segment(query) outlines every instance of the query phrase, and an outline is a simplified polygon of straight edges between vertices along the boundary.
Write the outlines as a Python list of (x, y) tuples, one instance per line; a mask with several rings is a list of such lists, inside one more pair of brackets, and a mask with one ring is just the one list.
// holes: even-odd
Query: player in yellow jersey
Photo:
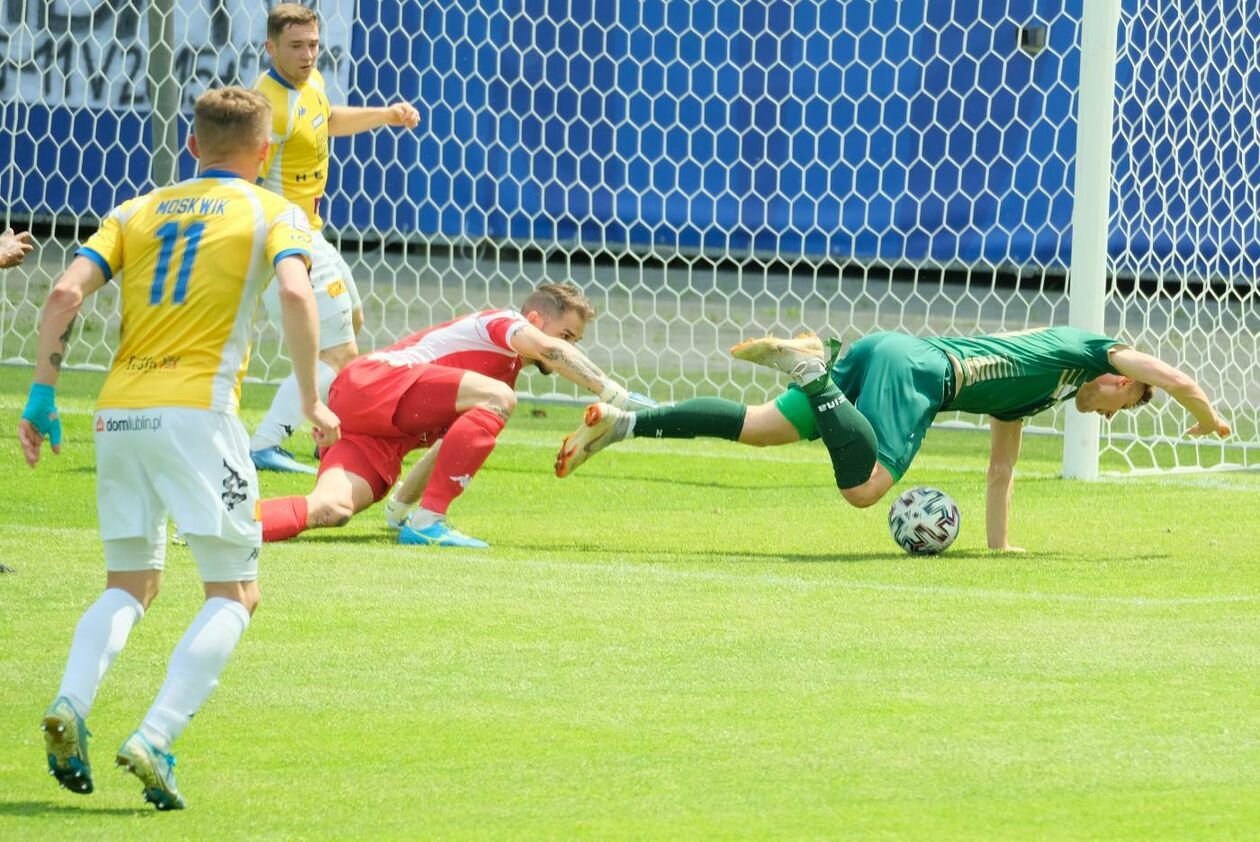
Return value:
[[(275, 5), (268, 15), (266, 49), (273, 65), (258, 81), (255, 87), (271, 101), (273, 111), (272, 148), (261, 170), (261, 185), (294, 202), (307, 213), (313, 233), (311, 276), (320, 316), (320, 358), (318, 369), (320, 394), (325, 400), (334, 377), (358, 352), (355, 336), (364, 321), (358, 293), (350, 271), (338, 250), (323, 238), (320, 208), (329, 175), (329, 137), (351, 135), (383, 126), (416, 127), (420, 118), (415, 108), (405, 102), (381, 109), (332, 105), (326, 95), (324, 81), (316, 66), (320, 43), (320, 26), (315, 12), (294, 2)], [(251, 458), (259, 469), (316, 473), (315, 469), (293, 459), (281, 444), (302, 422), (296, 385), (291, 377), (282, 382), (265, 417), (250, 441)], [(263, 297), (270, 311), (275, 312), (274, 296)]]
[(87, 240), (50, 293), (39, 326), (37, 367), (18, 433), (26, 460), (34, 468), (46, 434), (56, 454), (62, 445), (54, 389), (70, 329), (85, 298), (111, 281), (120, 285), (121, 341), (98, 402), (95, 424), (99, 520), (107, 571), (106, 590), (78, 622), (60, 690), (43, 720), (50, 773), (74, 793), (93, 791), (85, 721), (103, 676), (160, 588), (164, 563), (168, 514), (177, 520), (202, 574), (206, 602), (171, 656), (167, 677), (143, 722), (118, 750), (117, 763), (143, 780), (145, 799), (163, 810), (185, 806), (174, 781), (171, 745), (208, 697), (258, 602), (257, 574), (261, 535), (257, 478), (249, 458), (246, 433), (236, 416), (241, 381), (248, 365), (251, 329), (262, 287), (278, 277), (285, 334), (306, 413), (323, 445), (338, 439), (340, 420), (316, 397), (317, 316), (309, 279), (310, 239), (308, 221), (296, 206), (256, 185), (253, 177), (269, 146), (270, 106), (261, 94), (237, 87), (208, 91), (197, 100), (191, 150), (199, 159), (199, 176), (127, 201), (106, 215), (98, 232)]

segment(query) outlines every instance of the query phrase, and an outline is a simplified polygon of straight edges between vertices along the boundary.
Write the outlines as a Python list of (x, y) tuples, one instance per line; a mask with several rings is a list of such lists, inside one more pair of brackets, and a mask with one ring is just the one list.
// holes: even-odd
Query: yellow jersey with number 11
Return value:
[(105, 217), (99, 230), (84, 243), (77, 254), (95, 262), (108, 279), (119, 282), (122, 315), (119, 347), (98, 401), (99, 409), (180, 406), (235, 413), (239, 405), (240, 385), (248, 365), (254, 318), (261, 292), (273, 275), (277, 261), (298, 254), (310, 265), (311, 235), (307, 219), (295, 205), (227, 171), (209, 170), (194, 178), (146, 194), (119, 205)]

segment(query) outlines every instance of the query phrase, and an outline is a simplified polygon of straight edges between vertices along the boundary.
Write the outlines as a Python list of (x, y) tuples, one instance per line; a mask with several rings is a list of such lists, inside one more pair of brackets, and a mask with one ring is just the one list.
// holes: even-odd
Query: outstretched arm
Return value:
[(1202, 436), (1214, 434), (1227, 437), (1231, 432), (1230, 426), (1219, 417), (1202, 389), (1192, 377), (1148, 354), (1129, 348), (1119, 348), (1111, 352), (1111, 362), (1120, 374), (1146, 384), (1162, 389), (1194, 416), (1197, 423), (1187, 431), (1187, 435)]
[(409, 103), (399, 103), (386, 107), (332, 106), (328, 127), (329, 136), (347, 136), (375, 129), (384, 126), (395, 126), (413, 129), (417, 127), (420, 121), (419, 112)]
[(524, 358), (538, 363), (561, 376), (598, 396), (600, 400), (621, 407), (629, 397), (627, 391), (608, 377), (581, 351), (569, 342), (548, 335), (531, 325), (526, 325), (515, 331), (508, 343)]
[(994, 418), (990, 420), (991, 432), (991, 452), (987, 478), (986, 507), (986, 526), (988, 547), (995, 550), (1021, 552), (1021, 548), (1010, 546), (1008, 538), (1009, 511), (1013, 493), (1014, 469), (1019, 456), (1022, 439), (1022, 421), (1002, 421)]
[(72, 261), (50, 293), (42, 313), (38, 333), (35, 376), (26, 408), (19, 423), (19, 438), (25, 459), (32, 468), (37, 464), (44, 436), (48, 436), (54, 453), (60, 453), (61, 430), (55, 404), (55, 388), (72, 328), (86, 296), (101, 288), (107, 282), (104, 273), (96, 263), (79, 255)]

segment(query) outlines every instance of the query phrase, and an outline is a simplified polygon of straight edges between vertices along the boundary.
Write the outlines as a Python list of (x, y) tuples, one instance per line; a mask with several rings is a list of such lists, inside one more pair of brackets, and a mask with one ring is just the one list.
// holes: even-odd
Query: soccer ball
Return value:
[(944, 492), (934, 488), (918, 487), (900, 494), (891, 506), (888, 517), (890, 532), (895, 542), (908, 553), (916, 555), (928, 555), (942, 552), (952, 544), (957, 537), (960, 529), (960, 512), (955, 502)]

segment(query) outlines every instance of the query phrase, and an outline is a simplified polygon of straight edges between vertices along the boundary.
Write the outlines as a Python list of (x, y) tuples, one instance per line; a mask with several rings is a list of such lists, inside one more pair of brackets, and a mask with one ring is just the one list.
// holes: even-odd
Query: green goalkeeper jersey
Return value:
[(1117, 373), (1109, 358), (1109, 350), (1121, 343), (1117, 340), (1069, 327), (1052, 327), (1009, 333), (971, 337), (927, 338), (923, 341), (955, 358), (962, 368), (962, 382), (957, 397), (942, 408), (989, 415), (1002, 421), (1012, 421), (1031, 416), (1074, 395), (1081, 385), (1105, 373)]

